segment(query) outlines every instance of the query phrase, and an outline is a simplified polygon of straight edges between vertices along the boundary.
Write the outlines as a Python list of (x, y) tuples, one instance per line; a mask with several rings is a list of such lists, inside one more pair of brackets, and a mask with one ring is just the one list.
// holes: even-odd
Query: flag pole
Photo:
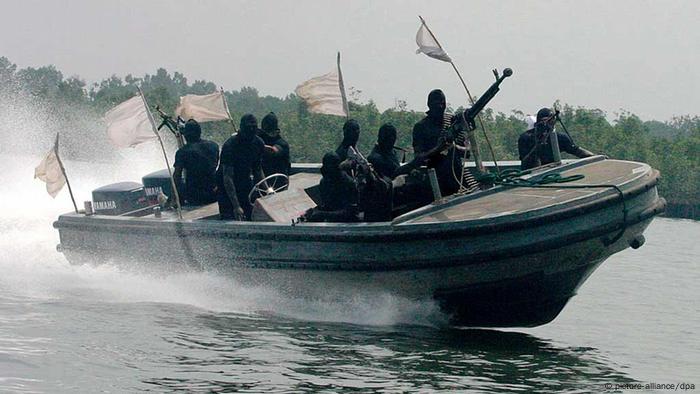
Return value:
[(223, 103), (225, 109), (231, 124), (235, 133), (238, 133), (234, 120), (232, 118), (224, 93), (223, 87), (220, 87), (220, 90)]
[[(471, 105), (474, 105), (475, 102), (461, 74), (451, 58), (450, 58), (449, 62), (459, 79), (466, 92)], [(491, 143), (486, 133), (484, 125), (480, 113), (477, 117), (481, 128), (490, 150), (494, 164), (498, 173), (500, 172)], [(475, 149), (474, 154), (475, 162), (479, 171), (483, 173), (486, 173), (477, 144), (472, 144)], [(421, 22), (433, 39), (438, 45), (440, 49), (444, 51), (444, 49), (423, 18), (419, 14), (419, 18)]]
[(178, 191), (174, 181), (173, 175), (169, 163), (162, 139), (157, 131), (157, 127), (151, 113), (144, 95), (140, 87), (136, 86), (141, 97), (147, 113), (148, 118), (152, 126), (153, 131), (157, 138), (160, 144), (163, 154), (170, 178), (171, 184), (173, 191), (175, 199), (177, 211), (179, 219), (182, 219), (182, 214), (180, 200)]
[(339, 83), (340, 91), (342, 99), (343, 107), (346, 114), (346, 119), (349, 119), (350, 115), (349, 109), (349, 105), (347, 100), (342, 73), (340, 65), (340, 51), (338, 51), (337, 56), (337, 66), (339, 79)]
[(80, 213), (78, 211), (77, 205), (75, 201), (71, 186), (69, 181), (64, 167), (59, 155), (58, 149), (59, 143), (59, 133), (57, 133), (54, 148), (54, 153), (56, 157), (61, 171), (66, 181), (66, 185), (67, 185), (71, 200), (74, 207), (76, 213)]

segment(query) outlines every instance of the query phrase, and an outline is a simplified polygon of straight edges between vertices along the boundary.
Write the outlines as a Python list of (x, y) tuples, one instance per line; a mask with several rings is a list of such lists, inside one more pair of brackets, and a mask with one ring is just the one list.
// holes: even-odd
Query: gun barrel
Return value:
[(500, 89), (500, 85), (504, 79), (512, 75), (512, 69), (506, 68), (503, 72), (502, 76), (498, 78), (479, 99), (474, 104), (474, 105), (465, 112), (465, 118), (469, 121), (473, 121), (475, 118), (491, 100), (497, 94)]

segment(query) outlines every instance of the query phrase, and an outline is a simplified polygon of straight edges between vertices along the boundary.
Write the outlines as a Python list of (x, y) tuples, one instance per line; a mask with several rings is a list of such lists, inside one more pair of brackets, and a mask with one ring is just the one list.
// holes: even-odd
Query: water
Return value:
[[(58, 233), (50, 226), (57, 214), (72, 209), (65, 190), (54, 202), (43, 190), (43, 184), (30, 178), (39, 157), (0, 156), (3, 189), (0, 203), (0, 392), (28, 392), (239, 391), (257, 392), (280, 391), (362, 391), (597, 392), (609, 385), (689, 383), (700, 389), (700, 309), (698, 285), (700, 281), (700, 222), (656, 218), (646, 233), (647, 245), (615, 255), (598, 269), (555, 321), (540, 328), (509, 330), (461, 330), (441, 328), (435, 321), (434, 305), (393, 298), (353, 296), (339, 302), (306, 302), (279, 297), (272, 289), (251, 287), (210, 273), (124, 272), (112, 266), (71, 267), (55, 249)], [(91, 188), (118, 180), (137, 180), (140, 175), (159, 168), (159, 162), (137, 161), (133, 154), (118, 165), (67, 162), (79, 201), (86, 199)]]

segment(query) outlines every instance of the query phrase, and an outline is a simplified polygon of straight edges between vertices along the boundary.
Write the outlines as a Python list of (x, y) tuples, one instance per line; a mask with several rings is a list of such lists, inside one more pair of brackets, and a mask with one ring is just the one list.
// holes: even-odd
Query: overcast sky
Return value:
[(478, 95), (492, 82), (491, 68), (513, 67), (514, 76), (505, 82), (491, 106), (504, 113), (516, 108), (530, 113), (559, 99), (568, 104), (603, 109), (611, 115), (625, 109), (647, 119), (666, 120), (676, 115), (700, 113), (700, 0), (676, 1), (375, 1), (232, 1), (141, 1), (91, 0), (71, 1), (1, 0), (0, 53), (21, 67), (55, 64), (66, 76), (78, 75), (90, 83), (114, 75), (153, 73), (159, 67), (184, 73), (190, 80), (207, 79), (232, 90), (254, 85), (263, 95), (286, 96), (302, 81), (333, 69), (336, 51), (342, 51), (342, 65), (346, 84), (362, 91), (361, 101), (374, 100), (382, 110), (395, 105), (397, 99), (406, 100), (411, 109), (424, 110), (427, 93), (434, 88), (442, 88), (453, 106), (465, 104), (467, 98), (449, 64), (415, 54), (415, 35), (422, 15), (462, 72), (472, 93)]

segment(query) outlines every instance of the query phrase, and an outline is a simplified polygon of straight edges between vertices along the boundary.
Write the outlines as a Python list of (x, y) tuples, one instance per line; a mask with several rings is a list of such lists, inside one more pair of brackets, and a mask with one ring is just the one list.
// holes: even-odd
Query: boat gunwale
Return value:
[[(324, 223), (292, 226), (284, 223), (264, 222), (237, 222), (160, 220), (156, 221), (146, 218), (103, 216), (94, 216), (86, 220), (83, 215), (73, 213), (62, 215), (52, 225), (58, 229), (80, 229), (77, 231), (91, 231), (99, 227), (102, 232), (106, 227), (112, 232), (129, 232), (137, 230), (143, 233), (156, 233), (173, 232), (179, 235), (183, 232), (220, 236), (225, 238), (305, 240), (334, 242), (339, 241), (372, 242), (384, 242), (388, 239), (397, 238), (404, 240), (455, 237), (515, 230), (520, 228), (536, 226), (599, 210), (616, 203), (621, 204), (618, 193), (611, 193), (583, 203), (566, 206), (556, 211), (505, 222), (494, 222), (494, 218), (438, 223), (430, 223), (399, 225), (392, 225), (391, 222), (346, 224), (336, 223)], [(624, 199), (643, 193), (656, 186), (659, 174), (657, 170), (653, 170), (642, 175), (649, 175), (650, 179), (623, 191)]]

